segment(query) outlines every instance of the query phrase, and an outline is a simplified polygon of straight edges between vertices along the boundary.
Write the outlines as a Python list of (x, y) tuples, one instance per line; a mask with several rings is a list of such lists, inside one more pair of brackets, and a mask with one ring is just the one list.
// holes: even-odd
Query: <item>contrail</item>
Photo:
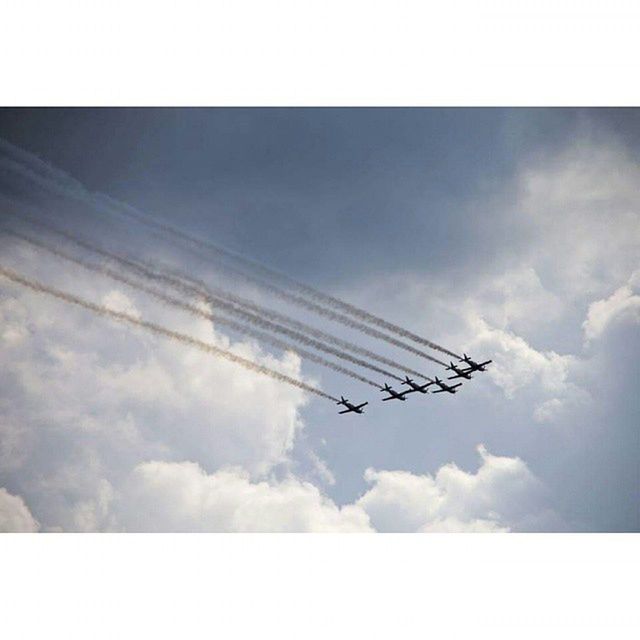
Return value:
[(129, 314), (112, 310), (107, 307), (93, 303), (68, 293), (29, 279), (14, 271), (0, 266), (0, 275), (14, 282), (37, 292), (45, 293), (59, 299), (101, 315), (124, 323), (143, 328), (151, 332), (222, 358), (240, 365), (249, 370), (266, 375), (274, 379), (291, 385), (329, 400), (337, 402), (336, 398), (314, 387), (276, 371), (210, 344), (150, 322), (139, 319)]
[[(130, 261), (136, 264), (136, 269), (146, 269), (149, 273), (149, 277), (161, 279), (177, 289), (181, 285), (188, 286), (191, 295), (200, 297), (206, 300), (213, 296), (217, 296), (254, 312), (262, 316), (288, 325), (318, 339), (366, 357), (415, 376), (430, 380), (428, 376), (423, 373), (413, 370), (405, 365), (324, 331), (277, 311), (257, 304), (252, 301), (222, 289), (211, 287), (202, 281), (176, 270), (162, 266), (163, 272), (156, 271), (147, 263), (140, 261)], [(111, 257), (109, 252), (104, 251), (105, 257)], [(116, 254), (112, 257), (116, 259), (121, 257)]]
[(157, 228), (176, 237), (185, 242), (192, 244), (238, 264), (249, 270), (281, 283), (307, 296), (316, 302), (321, 303), (372, 324), (378, 326), (398, 335), (458, 359), (459, 355), (402, 327), (387, 321), (369, 312), (298, 281), (285, 274), (246, 257), (215, 244), (187, 234), (172, 226), (160, 222), (124, 203), (118, 203), (121, 208), (126, 211), (125, 215), (132, 217), (139, 221)]
[[(362, 323), (354, 321), (349, 315), (386, 329), (396, 334), (433, 349), (458, 358), (457, 354), (437, 344), (368, 312), (297, 281), (277, 271), (234, 252), (198, 238), (189, 235), (167, 224), (160, 222), (131, 206), (99, 193), (95, 194), (86, 189), (81, 183), (67, 174), (54, 168), (39, 158), (0, 139), (0, 147), (18, 157), (22, 164), (13, 160), (3, 160), (4, 165), (42, 185), (112, 214), (119, 214), (155, 228), (180, 240), (199, 247), (222, 258), (242, 265), (249, 270), (285, 284), (312, 298), (307, 300), (301, 296), (295, 296), (254, 276), (252, 280), (284, 299), (401, 348), (446, 367), (445, 363), (386, 334), (375, 330)], [(333, 311), (327, 309), (317, 302), (333, 307)], [(244, 278), (251, 278), (250, 274), (239, 272)], [(349, 314), (339, 313), (335, 309), (339, 309)], [(24, 163), (31, 165), (25, 167)]]
[(231, 266), (223, 264), (224, 269), (250, 283), (255, 284), (278, 298), (336, 322), (370, 336), (388, 343), (420, 357), (446, 367), (447, 363), (440, 360), (421, 350), (379, 330), (356, 320), (349, 316), (323, 306), (302, 296), (292, 293), (253, 275)]
[[(302, 344), (312, 347), (395, 380), (402, 381), (400, 377), (388, 371), (320, 341), (327, 338), (334, 343), (343, 343), (346, 347), (408, 373), (430, 380), (429, 377), (369, 351), (330, 335), (271, 310), (267, 309), (227, 292), (212, 292), (187, 283), (180, 278), (159, 273), (139, 263), (95, 246), (72, 235), (43, 223), (26, 218), (28, 222), (44, 228), (72, 242), (82, 248), (107, 258), (147, 279), (166, 283), (187, 296), (195, 295), (255, 325), (287, 336)], [(88, 269), (97, 270), (130, 286), (141, 288), (139, 283), (126, 280), (119, 274), (71, 256), (41, 241), (29, 237), (12, 230), (8, 232), (23, 240)], [(294, 325), (321, 340), (311, 338), (305, 334), (264, 318), (269, 317)], [(184, 307), (184, 303), (174, 298), (170, 302), (165, 295), (164, 302)], [(144, 290), (158, 297), (158, 290)], [(201, 314), (200, 309), (186, 305)], [(251, 308), (249, 312), (237, 306)], [(182, 278), (190, 279), (188, 275)]]
[(167, 274), (167, 268), (163, 266), (164, 273), (159, 272), (143, 262), (127, 258), (119, 254), (103, 249), (76, 236), (51, 225), (26, 216), (22, 218), (31, 224), (42, 228), (71, 242), (81, 248), (104, 257), (134, 271), (146, 278), (163, 282), (187, 295), (198, 296), (206, 300), (217, 297), (249, 310), (263, 317), (286, 324), (318, 339), (379, 362), (415, 376), (430, 380), (425, 374), (414, 370), (402, 364), (345, 340), (271, 309), (258, 305), (247, 299), (218, 288), (211, 288), (204, 283), (178, 271)]
[[(34, 246), (40, 247), (56, 256), (80, 266), (88, 270), (105, 275), (130, 287), (148, 294), (164, 303), (181, 309), (193, 315), (207, 319), (269, 343), (279, 348), (297, 351), (300, 356), (374, 387), (381, 389), (381, 385), (349, 369), (290, 343), (216, 313), (206, 311), (127, 277), (104, 266), (90, 263), (39, 241), (12, 230), (6, 232)], [(262, 321), (252, 314), (239, 313), (240, 317), (252, 323), (289, 336), (296, 340), (359, 365), (400, 381), (403, 379), (389, 372), (322, 344), (291, 331), (267, 321)], [(213, 298), (211, 302), (232, 313), (237, 311)]]
[[(222, 265), (224, 269), (250, 283), (255, 284), (279, 298), (300, 307), (378, 339), (386, 342), (411, 353), (446, 367), (447, 363), (390, 335), (361, 322), (348, 315), (322, 305), (315, 301), (288, 291), (249, 272), (228, 264), (223, 261)], [(154, 227), (164, 233), (182, 239), (190, 239), (192, 245), (199, 249), (203, 249), (203, 244), (212, 250), (208, 243), (191, 237), (173, 228), (158, 222), (138, 212), (135, 216), (130, 210), (137, 211), (126, 204), (121, 204), (121, 208), (114, 212), (118, 214), (131, 218), (148, 226)], [(458, 357), (449, 350), (444, 352)], [(221, 248), (219, 256), (225, 255)], [(109, 209), (110, 214), (115, 211)]]

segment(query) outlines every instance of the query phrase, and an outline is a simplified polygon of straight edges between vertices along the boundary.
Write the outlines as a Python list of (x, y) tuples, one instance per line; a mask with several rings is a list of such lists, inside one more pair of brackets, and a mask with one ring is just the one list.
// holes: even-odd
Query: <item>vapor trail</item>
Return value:
[(167, 273), (167, 268), (163, 266), (163, 273), (138, 260), (131, 260), (119, 254), (103, 249), (76, 236), (45, 223), (26, 217), (27, 221), (67, 240), (81, 248), (104, 257), (134, 271), (145, 278), (163, 282), (187, 295), (198, 296), (206, 300), (220, 298), (264, 317), (287, 325), (325, 342), (358, 354), (415, 376), (430, 380), (428, 376), (395, 361), (290, 317), (284, 314), (262, 306), (242, 297), (219, 288), (214, 288), (186, 274), (176, 271)]
[(255, 284), (278, 298), (365, 334), (388, 343), (420, 357), (446, 367), (447, 363), (440, 360), (421, 350), (375, 328), (358, 321), (349, 316), (323, 306), (302, 296), (287, 291), (267, 281), (228, 265), (223, 265), (224, 269), (250, 283)]
[[(290, 343), (216, 313), (206, 311), (125, 276), (104, 266), (87, 262), (40, 241), (32, 239), (12, 230), (8, 233), (30, 244), (41, 248), (56, 256), (80, 266), (87, 270), (105, 275), (130, 287), (148, 294), (164, 303), (183, 310), (191, 314), (229, 327), (237, 331), (264, 341), (282, 349), (295, 350), (300, 356), (371, 386), (381, 389), (381, 385), (349, 369)], [(247, 313), (241, 312), (237, 314), (252, 323), (287, 335), (295, 340), (345, 359), (359, 365), (400, 381), (403, 379), (389, 372), (352, 357), (313, 340), (308, 339), (294, 331), (284, 332), (284, 328)], [(232, 314), (237, 311), (223, 302), (211, 298), (209, 301), (223, 308)]]
[[(201, 297), (206, 300), (214, 296), (222, 298), (265, 317), (285, 324), (318, 339), (353, 352), (409, 374), (428, 380), (431, 379), (423, 373), (413, 370), (405, 365), (329, 333), (277, 311), (257, 304), (252, 301), (222, 289), (212, 287), (201, 281), (179, 271), (169, 269), (164, 265), (162, 273), (155, 270), (149, 265), (139, 261), (133, 261), (140, 267), (147, 269), (153, 276), (164, 280), (171, 286), (178, 288), (178, 283), (187, 285), (192, 295)], [(109, 252), (104, 252), (109, 257)]]
[[(366, 350), (273, 311), (262, 307), (228, 292), (214, 293), (204, 288), (182, 281), (189, 276), (176, 277), (159, 273), (140, 263), (95, 246), (72, 235), (43, 223), (34, 221), (27, 217), (27, 221), (42, 227), (72, 242), (82, 248), (107, 258), (149, 280), (162, 282), (188, 296), (200, 296), (205, 300), (246, 321), (271, 331), (285, 335), (299, 343), (312, 347), (395, 380), (403, 380), (391, 372), (329, 345), (298, 331), (269, 320), (265, 320), (264, 316), (282, 320), (292, 325), (299, 325), (303, 332), (307, 330), (321, 339), (326, 337), (334, 342), (343, 343), (349, 348), (382, 361), (413, 375), (417, 375), (429, 380), (427, 376)], [(182, 307), (186, 310), (195, 309), (201, 315), (202, 310), (165, 295), (155, 290), (144, 289), (142, 285), (134, 281), (123, 279), (121, 275), (102, 266), (97, 266), (70, 255), (39, 240), (35, 240), (18, 232), (12, 230), (8, 232), (25, 241), (90, 270), (98, 271), (133, 287), (144, 290), (154, 296), (162, 295), (165, 302)], [(379, 385), (359, 376), (361, 380), (379, 387)], [(222, 316), (215, 315), (215, 319), (222, 322)], [(256, 312), (247, 311), (246, 307)], [(351, 373), (352, 377), (359, 374)]]
[(45, 293), (66, 302), (124, 323), (143, 328), (151, 332), (198, 349), (206, 353), (217, 356), (240, 365), (247, 369), (286, 383), (329, 400), (337, 402), (336, 398), (314, 387), (225, 350), (187, 335), (166, 328), (151, 322), (141, 320), (129, 314), (112, 310), (104, 306), (93, 303), (68, 293), (29, 279), (14, 271), (0, 266), (0, 275), (14, 282), (37, 292)]
[[(456, 353), (357, 307), (303, 284), (277, 271), (225, 248), (189, 235), (167, 224), (160, 222), (131, 206), (99, 193), (92, 193), (77, 180), (29, 153), (0, 139), (0, 148), (18, 157), (19, 161), (2, 159), (3, 165), (45, 187), (86, 203), (93, 207), (111, 214), (118, 214), (135, 220), (189, 244), (205, 250), (223, 259), (242, 265), (249, 270), (285, 284), (312, 298), (312, 300), (288, 292), (251, 274), (234, 269), (238, 274), (269, 290), (279, 297), (314, 312), (444, 366), (445, 363), (397, 339), (353, 319), (355, 317), (388, 330), (395, 334), (454, 357), (459, 357)], [(333, 309), (328, 309), (317, 302), (321, 302)], [(349, 314), (340, 313), (335, 309), (339, 309)]]
[[(317, 302), (286, 290), (246, 270), (227, 264), (223, 258), (222, 265), (224, 269), (250, 283), (255, 284), (279, 298), (288, 302), (368, 335), (386, 342), (411, 353), (446, 367), (447, 363), (394, 337), (336, 310), (323, 306)], [(168, 234), (181, 240), (187, 240), (198, 249), (207, 248), (211, 251), (213, 246), (200, 240), (186, 235), (179, 231), (152, 219), (125, 204), (121, 204), (119, 209), (115, 212), (157, 229), (166, 235)], [(219, 255), (224, 257), (227, 250), (219, 249)], [(457, 357), (453, 352), (444, 351)], [(135, 214), (130, 212), (135, 210)]]
[(298, 281), (276, 270), (220, 246), (185, 233), (169, 225), (160, 222), (124, 203), (118, 203), (128, 215), (145, 224), (153, 226), (168, 234), (213, 253), (222, 258), (239, 264), (251, 271), (257, 273), (291, 288), (307, 296), (317, 303), (322, 303), (332, 308), (346, 313), (361, 320), (380, 327), (398, 335), (458, 359), (459, 355), (402, 327), (387, 321), (369, 312)]

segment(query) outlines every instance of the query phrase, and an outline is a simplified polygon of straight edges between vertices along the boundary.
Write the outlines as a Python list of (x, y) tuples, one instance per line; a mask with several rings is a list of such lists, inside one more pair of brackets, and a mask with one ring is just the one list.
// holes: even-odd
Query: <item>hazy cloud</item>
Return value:
[(12, 495), (4, 488), (0, 487), (0, 532), (36, 532), (39, 528), (39, 524), (33, 517), (23, 499), (19, 496)]
[(528, 525), (537, 517), (548, 517), (541, 500), (541, 486), (522, 459), (491, 455), (483, 445), (477, 447), (482, 462), (476, 473), (465, 472), (453, 463), (442, 466), (434, 475), (417, 475), (404, 471), (379, 471), (369, 468), (364, 476), (372, 486), (357, 502), (368, 514), (374, 527), (380, 531), (499, 531), (516, 528), (526, 520)]

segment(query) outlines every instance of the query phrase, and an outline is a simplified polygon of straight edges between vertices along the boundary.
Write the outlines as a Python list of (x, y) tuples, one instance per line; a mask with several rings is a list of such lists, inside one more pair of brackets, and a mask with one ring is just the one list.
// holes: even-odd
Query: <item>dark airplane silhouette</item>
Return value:
[(449, 385), (442, 381), (436, 376), (435, 383), (441, 388), (431, 393), (438, 393), (447, 392), (453, 394), (457, 392), (458, 387), (462, 386), (462, 382), (454, 385)]
[(405, 395), (409, 393), (415, 392), (419, 392), (425, 394), (427, 393), (427, 388), (435, 383), (431, 380), (423, 385), (420, 385), (416, 383), (411, 379), (407, 376), (401, 384), (407, 385), (412, 388), (404, 393)]
[(461, 369), (456, 366), (453, 362), (450, 362), (450, 366), (446, 367), (447, 370), (453, 371), (457, 374), (448, 378), (449, 380), (453, 380), (459, 378), (472, 379), (472, 376), (470, 374), (470, 369)]
[(465, 353), (462, 358), (459, 359), (460, 362), (465, 362), (469, 367), (465, 370), (466, 372), (481, 371), (486, 371), (485, 366), (493, 362), (490, 360), (480, 363), (474, 361)]
[(387, 384), (385, 384), (381, 391), (389, 393), (389, 396), (382, 399), (384, 401), (391, 400), (395, 400), (393, 399), (404, 401), (406, 400), (405, 395), (410, 392), (407, 391), (399, 393)]
[(365, 402), (359, 405), (354, 405), (342, 396), (341, 395), (341, 400), (336, 404), (340, 405), (344, 405), (347, 409), (339, 412), (339, 414), (344, 414), (353, 412), (359, 414), (363, 414), (363, 407), (369, 403)]

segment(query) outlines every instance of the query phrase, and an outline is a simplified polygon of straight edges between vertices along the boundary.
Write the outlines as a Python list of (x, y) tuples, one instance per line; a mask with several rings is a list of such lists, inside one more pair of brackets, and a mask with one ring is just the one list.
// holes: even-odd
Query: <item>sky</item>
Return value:
[[(437, 109), (0, 109), (0, 265), (92, 301), (171, 328), (356, 402), (370, 401), (363, 416), (340, 416), (331, 402), (207, 354), (90, 313), (0, 279), (0, 531), (640, 531), (640, 400), (637, 393), (640, 365), (640, 111), (632, 109)], [(127, 217), (108, 215), (91, 200), (60, 195), (14, 164), (18, 147), (26, 164), (41, 161), (90, 193), (102, 193), (199, 238), (228, 247), (458, 352), (494, 361), (486, 373), (476, 375), (455, 395), (411, 395), (406, 402), (381, 402), (379, 391), (283, 350), (162, 304), (137, 290), (54, 257), (6, 233), (23, 214), (60, 225), (113, 250), (178, 268), (205, 282), (218, 283), (433, 376), (448, 373), (436, 364), (274, 299)]]

